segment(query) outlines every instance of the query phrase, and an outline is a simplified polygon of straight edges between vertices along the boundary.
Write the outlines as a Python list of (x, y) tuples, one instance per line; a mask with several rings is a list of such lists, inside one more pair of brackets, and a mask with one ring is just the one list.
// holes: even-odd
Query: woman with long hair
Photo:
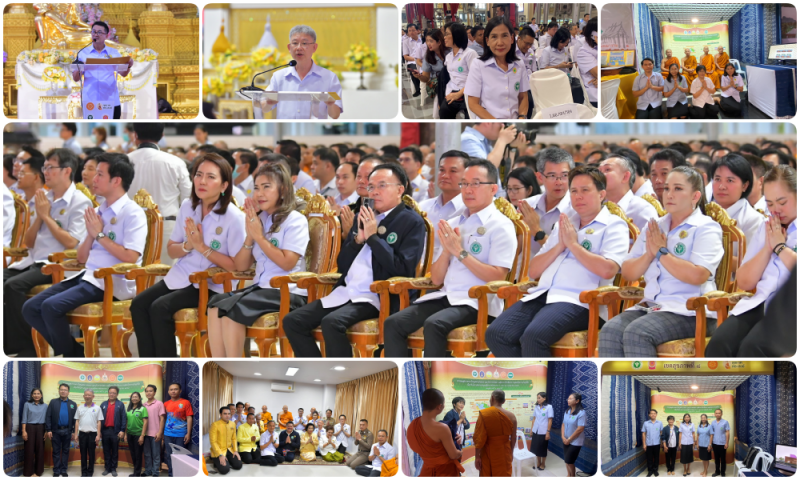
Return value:
[(441, 30), (435, 29), (430, 32), (425, 41), (427, 48), (427, 52), (423, 58), (422, 71), (411, 70), (412, 75), (416, 77), (423, 82), (430, 82), (437, 78), (438, 73), (444, 68), (444, 64), (447, 54), (445, 46), (445, 39)]
[(583, 41), (579, 43), (578, 49), (575, 55), (582, 82), (583, 82), (590, 104), (597, 109), (598, 103), (598, 87), (599, 65), (597, 58), (597, 16), (587, 22), (583, 29)]
[(130, 397), (129, 403), (127, 409), (127, 425), (124, 440), (128, 445), (130, 450), (134, 469), (132, 476), (137, 477), (141, 475), (142, 465), (142, 458), (144, 451), (144, 441), (148, 423), (148, 411), (142, 401), (142, 395), (138, 392), (133, 392)]
[(480, 58), (472, 63), (466, 85), (465, 93), (468, 99), (470, 111), (480, 119), (525, 119), (529, 108), (527, 93), (530, 89), (527, 70), (522, 60), (516, 56), (516, 46), (513, 28), (505, 17), (494, 17), (487, 24), (484, 34), (486, 46)]
[(545, 466), (550, 436), (550, 432), (554, 415), (552, 406), (547, 401), (547, 392), (538, 392), (536, 399), (536, 403), (533, 409), (533, 421), (531, 429), (532, 437), (531, 439), (530, 450), (537, 458), (536, 467), (539, 470), (545, 470)]
[(689, 413), (685, 413), (683, 417), (682, 421), (679, 427), (680, 435), (680, 462), (684, 468), (684, 476), (690, 475), (691, 465), (694, 460), (694, 451), (697, 446), (697, 435)]
[(664, 89), (664, 95), (667, 99), (667, 118), (674, 119), (680, 118), (685, 119), (689, 115), (688, 104), (688, 100), (686, 94), (689, 90), (689, 86), (686, 78), (681, 75), (678, 65), (673, 63), (669, 68), (669, 73), (665, 80)]
[(744, 91), (744, 85), (743, 80), (736, 70), (733, 64), (727, 63), (724, 69), (724, 74), (721, 78), (720, 82), (721, 86), (721, 93), (718, 99), (720, 109), (726, 116), (739, 117), (742, 115), (742, 106), (740, 96), (740, 92)]
[(93, 128), (91, 137), (93, 142), (97, 148), (100, 148), (107, 151), (110, 147), (107, 141), (107, 130), (101, 126)]
[(586, 413), (582, 404), (582, 395), (578, 393), (571, 393), (567, 399), (568, 407), (564, 413), (561, 431), (563, 446), (564, 444), (564, 459), (569, 477), (576, 477), (576, 472), (575, 463), (578, 457), (585, 438), (585, 433)]
[(569, 31), (563, 27), (558, 29), (550, 39), (549, 45), (543, 49), (539, 62), (539, 70), (555, 68), (560, 70), (567, 75), (572, 67), (569, 57), (569, 52), (567, 48), (571, 39)]
[[(244, 202), (246, 235), (243, 241), (243, 247), (234, 257), (235, 270), (246, 270), (256, 261), (256, 268), (253, 286), (218, 296), (209, 302), (208, 314), (209, 326), (209, 342), (213, 357), (241, 357), (247, 327), (251, 326), (263, 315), (280, 311), (281, 292), (270, 286), (272, 277), (288, 275), (305, 269), (305, 250), (310, 239), (307, 218), (295, 210), (295, 197), (290, 173), (282, 163), (265, 164), (256, 171), (253, 196)], [(289, 301), (291, 310), (306, 305), (307, 292), (293, 284), (289, 288), (290, 296)]]
[(45, 424), (45, 419), (48, 407), (43, 398), (42, 390), (37, 387), (32, 389), (29, 399), (23, 406), (23, 413), (21, 423), (21, 430), (24, 443), (24, 453), (23, 476), (30, 477), (40, 477), (43, 475), (45, 450), (44, 446)]
[(446, 86), (445, 101), (439, 105), (439, 119), (455, 119), (459, 112), (466, 114), (465, 89), (472, 62), (479, 56), (475, 50), (467, 48), (469, 40), (464, 25), (457, 23), (449, 23), (444, 26), (444, 37), (445, 47), (452, 50), (445, 57), (445, 66), (451, 79)]
[(507, 198), (511, 204), (518, 208), (521, 201), (523, 201), (527, 198), (541, 193), (541, 189), (536, 178), (536, 176), (532, 169), (525, 167), (513, 169), (509, 174), (506, 188)]
[[(193, 181), (191, 197), (182, 203), (176, 222), (178, 227), (174, 229), (167, 246), (169, 256), (178, 260), (162, 280), (133, 298), (130, 309), (141, 357), (177, 357), (173, 315), (181, 309), (196, 308), (200, 297), (199, 285), (190, 283), (189, 277), (192, 273), (206, 270), (215, 266), (231, 272), (235, 269), (234, 257), (241, 250), (245, 237), (245, 215), (231, 203), (233, 186), (231, 166), (223, 157), (215, 153), (206, 153), (195, 161), (191, 174)], [(208, 298), (223, 291), (223, 286), (208, 281)]]
[[(653, 358), (657, 356), (657, 345), (684, 338), (695, 337), (696, 314), (686, 308), (687, 298), (700, 296), (716, 289), (714, 275), (723, 256), (722, 230), (719, 224), (705, 213), (705, 196), (702, 175), (691, 167), (679, 166), (668, 173), (662, 196), (667, 215), (657, 220), (652, 218), (640, 234), (622, 265), (621, 274), (627, 281), (635, 281), (643, 276), (646, 283), (643, 301), (606, 322), (599, 334), (599, 352), (601, 357), (636, 357)], [(716, 326), (716, 314), (708, 312), (708, 332), (713, 332)]]
[(712, 428), (708, 421), (708, 418), (706, 414), (701, 414), (701, 421), (697, 428), (697, 447), (699, 458), (703, 463), (703, 471), (701, 476), (706, 478), (709, 466), (709, 463), (712, 458), (711, 441)]

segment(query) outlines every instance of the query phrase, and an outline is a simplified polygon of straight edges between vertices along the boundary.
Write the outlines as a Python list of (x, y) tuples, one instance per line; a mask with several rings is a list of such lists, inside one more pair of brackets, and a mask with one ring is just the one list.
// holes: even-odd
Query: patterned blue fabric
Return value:
[[(425, 377), (425, 370), (423, 362), (419, 361), (407, 362), (403, 365), (403, 380), (404, 384), (403, 395), (404, 396), (402, 417), (404, 437), (408, 425), (422, 414), (421, 397), (428, 383)], [(423, 463), (422, 459), (417, 453), (405, 448), (404, 443), (404, 455), (407, 460), (405, 464), (409, 468), (414, 470), (412, 476), (419, 476), (422, 468)], [(407, 457), (411, 454), (411, 458)]]
[(4, 441), (3, 469), (5, 474), (12, 477), (22, 477), (24, 460), (24, 448), (22, 436), (15, 436), (7, 437)]
[(4, 439), (3, 469), (8, 476), (21, 476), (24, 456), (23, 442), (20, 430), (24, 402), (28, 401), (32, 388), (40, 386), (40, 377), (41, 361), (9, 361), (3, 368), (3, 389), (4, 399), (11, 409), (13, 422), (11, 429), (11, 436)]
[(795, 365), (791, 362), (775, 362), (776, 392), (778, 413), (777, 416), (777, 444), (797, 447), (796, 437), (797, 427), (797, 416), (796, 412), (797, 406), (797, 370)]
[(756, 65), (766, 63), (768, 52), (768, 44), (765, 37), (766, 23), (764, 4), (745, 4), (729, 21), (730, 57), (739, 60), (740, 64), (749, 64)]
[(636, 476), (645, 468), (646, 462), (644, 451), (640, 448), (641, 438), (639, 432), (650, 408), (650, 389), (630, 376), (618, 375), (620, 376), (605, 376), (602, 383), (603, 411), (601, 425), (603, 429), (602, 436), (609, 441), (603, 443), (602, 456), (602, 471), (607, 476), (617, 477)]
[(643, 424), (648, 420), (651, 407), (651, 389), (641, 382), (637, 380), (634, 380), (634, 387), (636, 402), (636, 446), (638, 447), (642, 447), (641, 435), (638, 434), (641, 430)]
[(635, 406), (635, 394), (633, 386), (634, 378), (629, 376), (614, 375), (609, 377), (611, 389), (609, 403), (605, 410), (608, 416), (609, 432), (608, 438), (610, 449), (610, 458), (615, 459), (636, 447), (637, 428), (635, 415), (631, 415), (632, 408), (616, 408), (623, 406)]
[[(578, 469), (593, 475), (597, 470), (598, 387), (597, 382), (597, 368), (595, 362), (579, 361), (548, 362), (547, 377), (547, 390), (548, 398), (553, 408), (554, 416), (551, 431), (560, 431), (564, 412), (567, 408), (567, 399), (571, 393), (576, 392), (582, 394), (582, 402), (587, 414), (585, 430), (586, 440), (576, 463)], [(552, 435), (548, 449), (563, 459), (563, 447), (560, 443), (560, 435)]]
[(652, 59), (656, 69), (660, 65), (663, 56), (660, 21), (656, 17), (649, 9), (645, 3), (634, 3), (634, 17), (635, 31), (637, 36), (636, 41), (637, 67), (640, 71), (640, 64), (643, 59), (648, 58)]
[(776, 383), (775, 375), (753, 375), (736, 389), (736, 400), (735, 406), (736, 418), (736, 433), (739, 440), (750, 446), (757, 446), (774, 455), (777, 436), (777, 418)]
[(166, 387), (171, 383), (180, 383), (182, 390), (181, 397), (187, 399), (191, 404), (195, 415), (193, 420), (192, 433), (192, 449), (193, 453), (199, 446), (199, 433), (200, 415), (199, 398), (200, 394), (199, 387), (199, 368), (196, 362), (192, 361), (166, 361), (163, 373), (164, 397), (162, 401), (170, 399)]

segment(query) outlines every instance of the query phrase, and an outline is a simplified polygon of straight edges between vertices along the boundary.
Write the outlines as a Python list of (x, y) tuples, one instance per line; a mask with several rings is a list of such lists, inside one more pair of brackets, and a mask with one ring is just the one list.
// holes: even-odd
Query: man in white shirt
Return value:
[[(162, 245), (166, 246), (175, 227), (177, 215), (183, 202), (191, 197), (192, 185), (189, 172), (185, 162), (176, 156), (163, 151), (159, 148), (158, 143), (163, 137), (164, 123), (133, 123), (137, 149), (130, 153), (128, 157), (135, 170), (135, 175), (127, 194), (132, 200), (140, 189), (144, 189), (152, 196), (153, 200), (158, 206), (163, 218), (163, 234)], [(175, 261), (163, 247), (160, 260), (161, 264), (172, 265)]]
[(545, 48), (550, 46), (551, 39), (559, 27), (557, 23), (552, 20), (547, 26), (546, 33), (540, 36), (539, 43), (540, 48)]
[(380, 477), (383, 463), (384, 461), (392, 459), (396, 457), (396, 449), (387, 442), (388, 436), (388, 432), (382, 429), (378, 431), (377, 436), (378, 443), (373, 444), (368, 457), (371, 464), (364, 465), (356, 467), (355, 472), (362, 476), (373, 477)]
[[(113, 119), (121, 119), (121, 109), (115, 71), (110, 68), (84, 70), (83, 92), (97, 102), (97, 119), (108, 119), (107, 113), (100, 109), (107, 105), (113, 108)], [(97, 21), (91, 25), (91, 36), (92, 40), (91, 49), (85, 48), (78, 53), (77, 60), (84, 64), (88, 58), (105, 59), (122, 57), (116, 49), (104, 45), (109, 33), (109, 27), (105, 22)], [(128, 69), (117, 73), (122, 77), (127, 77), (133, 64), (133, 58), (129, 58)], [(72, 72), (73, 80), (79, 83), (81, 75), (80, 69), (76, 67)], [(95, 110), (87, 106), (90, 111)]]
[(336, 186), (339, 194), (334, 197), (328, 197), (329, 202), (336, 208), (345, 207), (354, 203), (359, 199), (359, 195), (356, 189), (356, 185), (357, 165), (349, 162), (342, 162), (336, 170)]
[(81, 460), (81, 477), (92, 477), (94, 468), (96, 447), (100, 445), (101, 439), (100, 433), (104, 417), (100, 406), (93, 402), (94, 396), (93, 390), (89, 389), (84, 391), (83, 396), (85, 403), (79, 405), (74, 415), (75, 420), (75, 428), (72, 439), (74, 442), (79, 444)]
[(434, 232), (433, 262), (441, 255), (442, 248), (439, 240), (438, 231), (440, 220), (448, 220), (459, 217), (463, 214), (465, 206), (462, 198), (460, 184), (462, 180), (466, 164), (469, 160), (469, 156), (464, 151), (452, 150), (443, 154), (439, 162), (438, 173), (436, 178), (441, 194), (435, 197), (423, 201), (419, 204), (419, 208), (427, 213), (427, 217), (433, 225)]
[(331, 119), (338, 119), (343, 110), (341, 85), (336, 74), (314, 63), (311, 57), (318, 49), (316, 32), (307, 25), (297, 25), (292, 28), (289, 35), (290, 42), (287, 46), (290, 54), (297, 64), (274, 72), (266, 91), (328, 92), (333, 93), (340, 99), (326, 102), (320, 102), (317, 108), (312, 111), (312, 103), (307, 101), (262, 101), (262, 110), (267, 111), (273, 109), (277, 105), (276, 119), (305, 119), (314, 118), (327, 119), (330, 115)]
[(334, 196), (338, 193), (336, 186), (336, 171), (339, 166), (340, 162), (338, 154), (333, 150), (329, 148), (321, 148), (314, 151), (311, 172), (313, 178), (319, 182), (319, 194), (325, 197)]
[(616, 203), (642, 232), (651, 219), (658, 220), (659, 216), (655, 208), (650, 203), (634, 195), (631, 189), (635, 175), (635, 167), (629, 158), (620, 155), (612, 154), (600, 164), (599, 170), (606, 176), (606, 188), (607, 200)]
[(582, 30), (588, 22), (589, 20), (590, 15), (591, 14), (587, 13), (585, 15), (584, 13), (583, 19), (580, 20), (579, 24), (579, 28)]
[(3, 247), (11, 247), (13, 229), (16, 222), (16, 213), (14, 197), (12, 193), (4, 183), (2, 187), (3, 199), (3, 222), (4, 236)]
[(64, 142), (62, 147), (73, 151), (76, 155), (80, 155), (83, 153), (83, 149), (75, 137), (77, 133), (77, 125), (74, 123), (62, 123), (59, 134), (60, 137)]
[[(403, 58), (405, 59), (407, 67), (416, 64), (416, 59), (415, 54), (418, 48), (423, 43), (419, 37), (419, 31), (414, 23), (410, 23), (407, 28), (408, 36), (403, 40), (402, 50)], [(412, 75), (411, 78), (415, 90), (412, 96), (417, 97), (421, 94), (420, 89), (420, 80)]]
[(423, 163), (423, 159), (421, 151), (417, 147), (409, 146), (400, 150), (399, 161), (411, 182), (412, 197), (416, 202), (420, 202), (428, 198), (427, 194), (429, 182), (420, 175), (420, 170)]
[(479, 56), (483, 55), (485, 42), (484, 37), (484, 27), (480, 26), (475, 26), (470, 29), (469, 32), (472, 35), (473, 41), (469, 43), (467, 48), (469, 48), (477, 52)]
[(253, 176), (257, 170), (258, 162), (258, 158), (252, 151), (245, 149), (235, 149), (232, 153), (236, 166), (234, 174), (234, 185), (248, 196), (252, 196), (254, 185), (254, 180)]
[(272, 419), (267, 422), (265, 433), (261, 434), (259, 443), (261, 450), (260, 466), (276, 466), (280, 463), (284, 462), (284, 457), (278, 454), (276, 450), (279, 444), (279, 432), (275, 432), (275, 423)]

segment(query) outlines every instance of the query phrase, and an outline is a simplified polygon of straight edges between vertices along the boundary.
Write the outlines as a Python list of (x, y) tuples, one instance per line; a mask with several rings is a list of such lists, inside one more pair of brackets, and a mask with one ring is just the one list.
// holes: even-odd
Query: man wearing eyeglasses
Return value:
[(298, 63), (293, 67), (287, 67), (273, 73), (270, 83), (266, 90), (272, 92), (287, 92), (291, 91), (304, 92), (332, 92), (339, 96), (340, 100), (320, 102), (317, 111), (312, 112), (312, 102), (304, 101), (262, 101), (262, 110), (266, 112), (277, 107), (276, 118), (281, 119), (308, 119), (313, 117), (325, 119), (329, 116), (334, 119), (338, 119), (344, 109), (341, 98), (342, 89), (336, 74), (318, 65), (311, 58), (318, 48), (316, 33), (311, 27), (304, 25), (297, 25), (290, 30), (290, 42), (287, 47), (291, 56)]
[[(312, 331), (321, 325), (327, 357), (352, 357), (352, 349), (346, 330), (356, 323), (379, 317), (380, 297), (369, 289), (372, 282), (397, 277), (413, 278), (424, 249), (426, 233), (422, 217), (405, 205), (401, 200), (408, 188), (408, 179), (401, 165), (393, 163), (376, 166), (370, 175), (367, 189), (374, 208), (363, 205), (344, 242), (337, 260), (340, 277), (329, 295), (290, 312), (283, 321), (285, 332), (296, 357), (322, 357)], [(391, 295), (390, 312), (399, 311), (399, 296)], [(412, 291), (412, 299), (419, 293)]]
[[(118, 89), (114, 70), (110, 68), (84, 70), (83, 94), (88, 96), (100, 106), (105, 105), (113, 106), (113, 119), (121, 119), (121, 109)], [(92, 58), (108, 59), (122, 57), (118, 51), (105, 45), (106, 40), (110, 31), (108, 25), (101, 21), (97, 21), (92, 24), (91, 31), (92, 41), (91, 48), (84, 48), (79, 53), (77, 59), (85, 63), (87, 59)], [(133, 65), (132, 57), (129, 61), (127, 70), (118, 73), (124, 78), (130, 73), (130, 69)], [(73, 72), (73, 80), (79, 83), (81, 72), (77, 67)], [(96, 119), (107, 119), (106, 113), (98, 109)]]
[[(34, 203), (30, 226), (24, 234), (24, 243), (29, 246), (28, 256), (10, 265), (3, 272), (4, 294), (4, 350), (7, 355), (15, 353), (22, 357), (36, 357), (31, 335), (31, 328), (21, 313), (29, 291), (35, 286), (52, 284), (51, 275), (41, 274), (41, 268), (48, 262), (48, 256), (52, 253), (76, 248), (78, 244), (86, 235), (84, 211), (93, 205), (89, 198), (76, 189), (72, 181), (73, 174), (78, 166), (78, 157), (69, 149), (60, 148), (51, 151), (42, 169), (48, 191), (41, 189), (32, 197)], [(78, 272), (65, 271), (65, 280), (75, 276)]]
[[(511, 220), (498, 210), (493, 203), (497, 189), (498, 171), (492, 162), (482, 159), (468, 161), (460, 186), (466, 211), (458, 217), (448, 221), (440, 219), (438, 233), (442, 252), (431, 268), (431, 280), (434, 285), (442, 285), (441, 289), (422, 296), (414, 304), (387, 318), (384, 325), (385, 357), (408, 357), (407, 337), (423, 327), (425, 357), (447, 357), (447, 337), (451, 330), (477, 323), (478, 300), (469, 297), (469, 288), (493, 281), (505, 280), (514, 260), (517, 244), (515, 228)], [(489, 301), (489, 313), (490, 321), (503, 311), (502, 299), (493, 296)]]

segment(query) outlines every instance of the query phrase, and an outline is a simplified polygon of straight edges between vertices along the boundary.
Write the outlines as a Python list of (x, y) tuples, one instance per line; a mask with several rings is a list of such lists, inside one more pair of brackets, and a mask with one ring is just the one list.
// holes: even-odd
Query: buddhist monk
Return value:
[(278, 422), (281, 430), (285, 430), (287, 423), (294, 421), (292, 414), (288, 409), (288, 405), (284, 405), (280, 414), (279, 413)]
[(714, 56), (709, 53), (709, 49), (708, 45), (703, 47), (704, 55), (700, 57), (700, 62), (706, 69), (706, 75), (713, 83), (716, 89), (720, 89), (720, 83), (719, 76), (716, 72), (716, 65)]
[(490, 398), (490, 407), (479, 411), (476, 427), (473, 437), (475, 448), (475, 466), (479, 471), (481, 477), (510, 477), (512, 473), (513, 447), (516, 439), (517, 421), (515, 415), (502, 407), (505, 401), (505, 392), (501, 390), (494, 390)]
[[(724, 52), (724, 46), (717, 46), (718, 53), (714, 56), (715, 60), (716, 68), (715, 73), (717, 74), (717, 78), (721, 81), (721, 79), (725, 74), (725, 67), (729, 62), (730, 59), (728, 54)], [(718, 85), (718, 88), (721, 88), (721, 85)]]
[(685, 56), (682, 60), (683, 64), (683, 73), (687, 78), (687, 82), (690, 86), (692, 82), (697, 76), (696, 71), (697, 64), (697, 58), (690, 53), (692, 53), (690, 48), (685, 48), (684, 50)]
[(465, 470), (460, 461), (462, 453), (456, 447), (456, 441), (461, 442), (460, 435), (454, 440), (453, 435), (448, 425), (437, 421), (436, 417), (441, 414), (444, 409), (444, 395), (438, 389), (430, 388), (423, 392), (421, 397), (422, 409), (422, 415), (411, 422), (407, 430), (407, 441), (410, 449), (422, 457), (423, 466), (419, 476), (424, 477), (458, 477)]
[(669, 75), (669, 67), (673, 64), (677, 65), (680, 69), (681, 66), (678, 58), (672, 56), (672, 50), (668, 48), (665, 52), (665, 57), (661, 63), (661, 73), (665, 80)]

